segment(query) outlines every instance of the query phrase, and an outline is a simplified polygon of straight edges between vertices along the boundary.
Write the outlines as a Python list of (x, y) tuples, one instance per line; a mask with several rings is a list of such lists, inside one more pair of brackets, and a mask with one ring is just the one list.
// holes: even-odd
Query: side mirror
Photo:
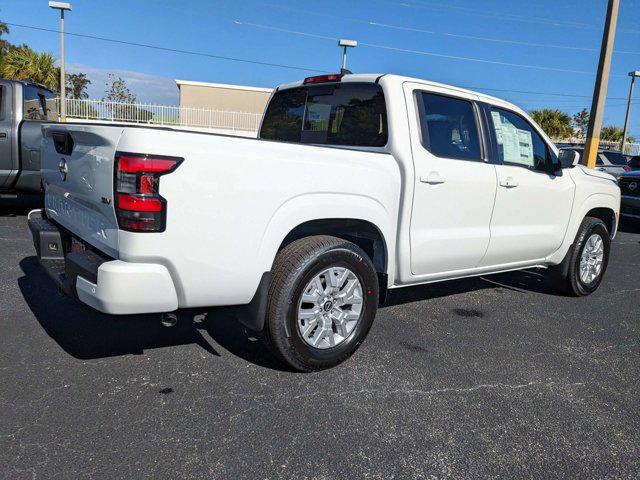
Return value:
[(566, 168), (570, 168), (578, 164), (580, 159), (580, 155), (577, 151), (573, 150), (560, 150), (559, 153), (558, 159), (561, 169)]

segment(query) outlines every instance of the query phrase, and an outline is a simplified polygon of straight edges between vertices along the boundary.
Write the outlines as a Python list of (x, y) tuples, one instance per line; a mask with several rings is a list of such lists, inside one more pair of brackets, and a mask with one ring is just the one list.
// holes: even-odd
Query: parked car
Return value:
[(621, 206), (620, 215), (624, 217), (636, 220), (640, 220), (640, 169), (634, 170), (621, 175), (618, 182), (621, 190)]
[[(599, 150), (596, 162), (596, 169), (602, 171), (606, 172), (616, 177), (620, 176), (623, 173), (630, 170), (627, 156), (626, 156), (619, 152), (608, 150)], [(570, 147), (563, 147), (562, 150), (569, 150), (577, 152), (581, 157), (585, 148), (581, 147), (576, 147), (572, 146)]]
[(41, 180), (40, 175), (41, 163), (40, 152), (42, 137), (41, 127), (43, 122), (57, 121), (57, 112), (53, 92), (40, 85), (25, 81), (19, 81), (0, 79), (0, 199), (14, 199), (21, 195), (42, 194)]
[(632, 170), (640, 170), (640, 156), (634, 156), (629, 160), (628, 165), (631, 171)]
[(334, 366), (349, 357), (363, 341), (388, 289), (532, 267), (548, 267), (558, 286), (573, 295), (588, 295), (598, 288), (607, 266), (611, 238), (616, 234), (621, 192), (612, 175), (581, 167), (561, 168), (555, 145), (524, 111), (505, 101), (455, 87), (396, 75), (322, 75), (276, 88), (267, 107), (257, 139), (125, 125), (63, 124), (43, 126), (45, 210), (31, 214), (29, 222), (40, 261), (63, 291), (100, 311), (112, 314), (172, 312), (179, 308), (239, 305), (239, 321), (262, 334), (273, 351), (293, 368), (308, 371)]

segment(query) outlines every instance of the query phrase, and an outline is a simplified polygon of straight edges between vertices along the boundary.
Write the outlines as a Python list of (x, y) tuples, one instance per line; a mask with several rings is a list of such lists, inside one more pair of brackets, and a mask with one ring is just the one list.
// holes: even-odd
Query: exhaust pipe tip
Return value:
[(170, 327), (174, 327), (177, 323), (177, 315), (174, 313), (162, 313), (161, 316), (161, 322), (163, 326), (168, 328)]

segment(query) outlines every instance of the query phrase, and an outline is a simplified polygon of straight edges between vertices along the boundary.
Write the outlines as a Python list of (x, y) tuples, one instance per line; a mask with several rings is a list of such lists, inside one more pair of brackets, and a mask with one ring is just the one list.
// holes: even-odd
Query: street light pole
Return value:
[(624, 153), (625, 144), (628, 130), (630, 111), (632, 101), (634, 86), (634, 82), (636, 77), (640, 77), (640, 71), (634, 71), (629, 73), (629, 75), (631, 78), (631, 82), (627, 107), (622, 139), (621, 146), (621, 153), (625, 154)]
[(585, 147), (580, 163), (590, 168), (595, 168), (596, 161), (599, 145), (602, 121), (606, 96), (617, 21), (619, 5), (619, 0), (609, 0), (604, 30), (595, 86)]
[(61, 122), (66, 122), (66, 83), (65, 62), (64, 39), (64, 22), (65, 10), (72, 10), (71, 4), (63, 2), (49, 1), (49, 7), (56, 10), (60, 10), (61, 20), (61, 26), (60, 30), (61, 34), (61, 42), (60, 53), (61, 57), (60, 62), (60, 114)]
[(347, 48), (354, 48), (358, 45), (357, 41), (353, 40), (340, 39), (338, 45), (343, 48), (343, 56), (341, 73), (344, 74), (351, 73), (347, 68)]

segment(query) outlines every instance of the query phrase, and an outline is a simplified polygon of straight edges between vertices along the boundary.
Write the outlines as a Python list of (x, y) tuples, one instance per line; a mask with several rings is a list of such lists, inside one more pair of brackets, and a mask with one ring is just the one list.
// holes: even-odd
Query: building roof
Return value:
[(226, 84), (203, 82), (182, 80), (176, 79), (175, 81), (179, 89), (181, 85), (185, 85), (202, 87), (217, 88), (234, 90), (238, 90), (271, 93), (274, 89), (249, 86)]

